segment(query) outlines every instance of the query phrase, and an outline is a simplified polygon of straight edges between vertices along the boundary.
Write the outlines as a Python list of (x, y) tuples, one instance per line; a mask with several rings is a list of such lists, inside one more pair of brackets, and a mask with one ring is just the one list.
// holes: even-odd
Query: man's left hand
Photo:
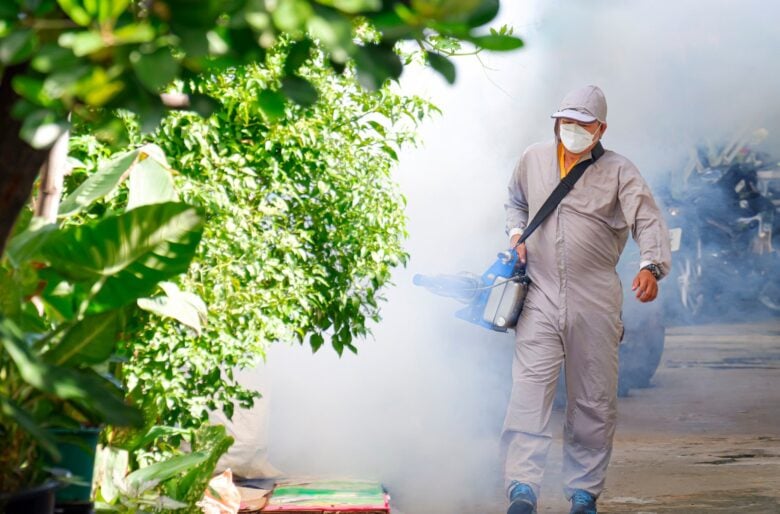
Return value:
[(643, 269), (638, 274), (634, 280), (632, 286), (632, 291), (637, 291), (636, 298), (644, 303), (653, 301), (657, 297), (658, 291), (658, 286), (656, 278), (649, 270)]

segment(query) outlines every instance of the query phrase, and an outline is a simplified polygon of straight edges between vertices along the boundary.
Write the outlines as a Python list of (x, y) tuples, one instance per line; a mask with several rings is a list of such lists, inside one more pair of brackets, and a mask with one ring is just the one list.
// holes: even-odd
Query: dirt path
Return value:
[[(780, 513), (780, 320), (759, 324), (676, 328), (668, 330), (663, 361), (650, 389), (632, 391), (631, 397), (622, 399), (619, 406), (619, 424), (606, 490), (599, 503), (601, 513), (690, 513), (721, 512)], [(567, 513), (568, 507), (560, 492), (560, 433), (556, 433), (538, 511), (545, 513)], [(480, 514), (504, 513), (505, 503), (479, 508)], [(554, 424), (561, 426), (561, 413), (555, 413)]]

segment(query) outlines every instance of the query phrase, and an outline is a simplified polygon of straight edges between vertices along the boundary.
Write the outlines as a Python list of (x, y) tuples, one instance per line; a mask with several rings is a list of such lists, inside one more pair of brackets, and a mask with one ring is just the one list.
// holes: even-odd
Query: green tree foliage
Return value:
[[(72, 121), (89, 120), (101, 136), (113, 140), (118, 146), (125, 142), (123, 124), (114, 116), (119, 108), (138, 114), (142, 130), (153, 130), (167, 108), (189, 108), (206, 115), (217, 105), (214, 99), (197, 91), (185, 90), (183, 95), (160, 94), (174, 81), (205, 77), (235, 66), (259, 62), (282, 34), (295, 40), (301, 55), (316, 41), (324, 48), (329, 66), (340, 73), (352, 63), (363, 85), (374, 88), (400, 75), (405, 64), (395, 52), (396, 42), (415, 41), (429, 57), (428, 62), (450, 82), (455, 80), (455, 69), (449, 61), (450, 48), (466, 41), (478, 50), (504, 51), (521, 47), (523, 42), (504, 29), (485, 32), (484, 26), (497, 16), (500, 0), (17, 0), (7, 0), (0, 4), (0, 116), (8, 121), (0, 127), (0, 196), (7, 202), (0, 214), (0, 255), (47, 156), (46, 149), (56, 141)], [(268, 113), (279, 115), (287, 98), (306, 105), (316, 99), (313, 86), (297, 71), (297, 59), (291, 59), (283, 71), (285, 84), (279, 95), (267, 90), (259, 92), (255, 100)], [(353, 29), (367, 22), (378, 30), (380, 38), (355, 40)]]
[[(199, 252), (185, 277), (180, 282), (181, 289), (199, 295), (208, 306), (208, 321), (199, 334), (172, 321), (141, 323), (126, 367), (131, 395), (143, 403), (151, 422), (197, 426), (211, 409), (223, 406), (230, 412), (233, 402), (250, 405), (253, 394), (236, 385), (232, 369), (253, 364), (272, 341), (307, 341), (316, 352), (327, 339), (336, 351), (357, 351), (354, 340), (367, 334), (370, 321), (379, 319), (380, 289), (389, 282), (391, 269), (407, 260), (401, 244), (405, 236), (404, 201), (390, 175), (400, 146), (414, 142), (416, 124), (436, 109), (421, 98), (401, 96), (388, 84), (373, 93), (361, 87), (353, 69), (338, 75), (324, 65), (325, 53), (312, 47), (300, 58), (296, 44), (284, 44), (269, 52), (265, 65), (245, 65), (193, 85), (194, 89), (218, 100), (221, 107), (207, 120), (193, 113), (173, 113), (154, 134), (141, 135), (134, 120), (127, 119), (135, 144), (152, 140), (163, 149), (178, 172), (177, 189), (183, 201), (203, 207), (207, 220)], [(309, 106), (287, 104), (274, 116), (255, 101), (262, 91), (275, 92), (288, 86), (284, 71), (292, 58), (302, 59), (298, 73), (313, 86), (321, 101)], [(77, 155), (87, 163), (106, 153), (90, 134), (75, 137)], [(111, 201), (100, 209), (111, 209)]]
[[(154, 129), (162, 114), (165, 104), (159, 93), (174, 80), (215, 72), (239, 65), (260, 62), (282, 33), (308, 48), (316, 40), (326, 52), (328, 64), (340, 73), (351, 60), (362, 84), (372, 88), (380, 87), (386, 79), (399, 78), (404, 65), (393, 48), (400, 40), (416, 40), (421, 44), (431, 38), (445, 37), (490, 50), (511, 50), (523, 43), (510, 34), (477, 30), (497, 16), (499, 0), (205, 0), (6, 0), (0, 10), (0, 69), (21, 65), (23, 69), (13, 77), (12, 86), (21, 99), (15, 107), (15, 115), (23, 120), (21, 136), (36, 149), (50, 145), (67, 125), (67, 113), (93, 120), (102, 120), (106, 133), (117, 135), (119, 126), (110, 115), (110, 108), (125, 108), (139, 114), (142, 127)], [(285, 96), (303, 104), (314, 99), (312, 86), (297, 71), (294, 59), (285, 70)], [(357, 42), (353, 37), (353, 25), (368, 20), (383, 36), (371, 42)], [(432, 65), (451, 81), (455, 73), (446, 56), (435, 51)], [(213, 104), (208, 98), (194, 93), (190, 104), (198, 111), (209, 112)], [(256, 100), (269, 111), (280, 108), (279, 98), (262, 93)]]

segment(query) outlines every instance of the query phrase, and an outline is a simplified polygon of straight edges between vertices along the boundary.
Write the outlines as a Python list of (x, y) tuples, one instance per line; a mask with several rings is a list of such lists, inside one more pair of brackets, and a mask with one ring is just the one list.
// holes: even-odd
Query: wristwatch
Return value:
[(661, 276), (661, 271), (659, 267), (655, 264), (651, 263), (643, 267), (640, 271), (643, 270), (647, 270), (651, 272), (657, 281)]

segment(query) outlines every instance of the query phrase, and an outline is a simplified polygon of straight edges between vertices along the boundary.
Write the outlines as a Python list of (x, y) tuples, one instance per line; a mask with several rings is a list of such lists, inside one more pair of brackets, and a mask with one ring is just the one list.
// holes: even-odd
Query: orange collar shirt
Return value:
[(579, 161), (574, 162), (570, 167), (565, 167), (564, 153), (564, 149), (562, 143), (558, 143), (558, 158), (559, 162), (560, 178), (562, 179), (568, 175), (569, 173)]

